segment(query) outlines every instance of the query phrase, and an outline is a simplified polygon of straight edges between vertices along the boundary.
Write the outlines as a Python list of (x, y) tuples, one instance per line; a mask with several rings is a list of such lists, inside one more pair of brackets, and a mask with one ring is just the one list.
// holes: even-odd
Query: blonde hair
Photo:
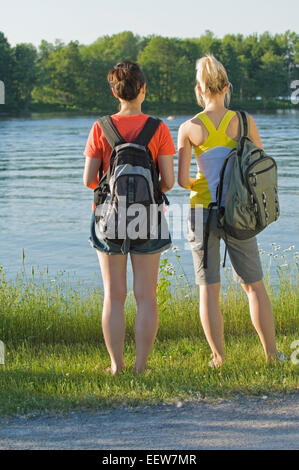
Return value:
[[(227, 73), (222, 63), (217, 60), (212, 54), (208, 54), (203, 57), (197, 60), (196, 65), (196, 71), (197, 69), (196, 77), (197, 85), (199, 85), (203, 93), (203, 94), (207, 94), (214, 95), (222, 93), (224, 89), (229, 83)], [(198, 104), (204, 108), (205, 107), (205, 103), (203, 98), (198, 91), (196, 86), (196, 95), (198, 102)], [(229, 106), (231, 95), (230, 89), (228, 89), (225, 95), (225, 106)]]

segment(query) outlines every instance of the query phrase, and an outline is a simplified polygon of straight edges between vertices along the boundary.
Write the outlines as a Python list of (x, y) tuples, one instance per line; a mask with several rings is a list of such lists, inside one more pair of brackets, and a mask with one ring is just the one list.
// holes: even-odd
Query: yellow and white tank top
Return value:
[[(234, 111), (227, 111), (217, 129), (208, 116), (204, 113), (197, 114), (197, 117), (205, 126), (209, 134), (208, 138), (202, 145), (194, 147), (194, 151), (196, 159), (198, 171), (195, 183), (193, 183), (190, 198), (190, 203), (192, 209), (198, 204), (206, 208), (208, 208), (209, 204), (216, 201), (216, 193), (219, 180), (219, 176), (224, 160), (232, 149), (237, 147), (236, 141), (227, 136), (226, 131), (230, 122), (236, 114)], [(225, 185), (223, 191), (223, 200), (225, 197)]]

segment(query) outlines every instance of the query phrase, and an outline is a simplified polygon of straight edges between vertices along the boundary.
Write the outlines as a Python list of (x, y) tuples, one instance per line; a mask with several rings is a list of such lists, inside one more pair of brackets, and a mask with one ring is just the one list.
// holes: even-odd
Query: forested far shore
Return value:
[(191, 113), (197, 109), (194, 92), (196, 60), (207, 53), (213, 53), (226, 67), (233, 89), (232, 107), (244, 107), (251, 109), (287, 108), (293, 106), (290, 99), (292, 91), (291, 86), (294, 81), (299, 79), (299, 34), (289, 31), (282, 34), (272, 35), (268, 32), (246, 36), (226, 34), (221, 40), (209, 31), (197, 38), (184, 39), (155, 36), (141, 37), (128, 31), (108, 36), (101, 36), (90, 45), (81, 44), (77, 41), (72, 41), (66, 44), (59, 40), (52, 43), (42, 40), (38, 48), (29, 43), (20, 43), (12, 48), (4, 34), (0, 31), (0, 79), (5, 85), (5, 104), (0, 106), (0, 114), (15, 114), (35, 112), (65, 111), (99, 113), (112, 112), (117, 109), (116, 101), (109, 88), (106, 77), (108, 71), (117, 61), (127, 60), (138, 61), (147, 76), (148, 92), (144, 110), (148, 112), (165, 113)]

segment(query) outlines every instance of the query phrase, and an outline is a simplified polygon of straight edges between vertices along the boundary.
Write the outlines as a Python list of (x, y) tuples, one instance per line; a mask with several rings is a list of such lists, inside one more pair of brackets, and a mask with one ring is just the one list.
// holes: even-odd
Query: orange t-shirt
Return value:
[[(102, 158), (103, 164), (103, 174), (107, 171), (109, 167), (110, 158), (112, 150), (106, 139), (98, 121), (96, 121), (93, 125), (91, 129), (85, 146), (84, 155), (91, 158)], [(149, 116), (145, 114), (126, 116), (116, 115), (111, 116), (113, 123), (124, 140), (128, 142), (134, 141), (144, 126)], [(161, 122), (157, 130), (147, 146), (151, 152), (154, 161), (157, 162), (158, 156), (167, 155), (174, 155), (176, 152), (171, 134), (167, 125), (163, 122)]]

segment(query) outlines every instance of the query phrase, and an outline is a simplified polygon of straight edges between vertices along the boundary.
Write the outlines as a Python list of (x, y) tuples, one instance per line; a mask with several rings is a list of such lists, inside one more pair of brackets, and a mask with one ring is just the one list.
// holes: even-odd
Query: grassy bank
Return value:
[[(105, 372), (109, 362), (100, 327), (102, 292), (97, 286), (86, 287), (81, 281), (71, 285), (62, 274), (50, 280), (46, 271), (37, 273), (27, 268), (13, 281), (7, 281), (2, 269), (0, 285), (0, 338), (6, 346), (5, 365), (0, 365), (0, 414), (29, 413), (34, 410), (46, 411), (57, 410), (65, 411), (77, 408), (96, 408), (107, 405), (167, 402), (182, 400), (196, 400), (206, 397), (232, 396), (237, 393), (250, 394), (288, 393), (298, 390), (298, 366), (291, 363), (265, 365), (262, 348), (250, 322), (247, 301), (238, 286), (228, 280), (221, 299), (224, 318), (227, 360), (221, 371), (212, 370), (207, 366), (210, 353), (198, 317), (198, 299), (196, 291), (188, 283), (181, 266), (180, 252), (176, 252), (177, 266), (170, 265), (165, 257), (162, 258), (158, 293), (160, 320), (158, 336), (148, 364), (149, 371), (138, 377), (133, 376), (134, 355), (134, 321), (136, 309), (132, 293), (128, 295), (126, 306), (127, 331), (125, 355), (126, 361), (125, 373), (113, 378)], [(294, 340), (298, 340), (298, 302), (299, 298), (298, 255), (293, 249), (282, 253), (276, 245), (272, 253), (266, 254), (266, 279), (275, 314), (278, 348), (290, 356), (292, 352), (291, 345)], [(268, 276), (269, 260), (275, 265), (279, 281), (278, 288), (271, 287)], [(226, 270), (224, 274), (230, 278), (230, 271)]]

